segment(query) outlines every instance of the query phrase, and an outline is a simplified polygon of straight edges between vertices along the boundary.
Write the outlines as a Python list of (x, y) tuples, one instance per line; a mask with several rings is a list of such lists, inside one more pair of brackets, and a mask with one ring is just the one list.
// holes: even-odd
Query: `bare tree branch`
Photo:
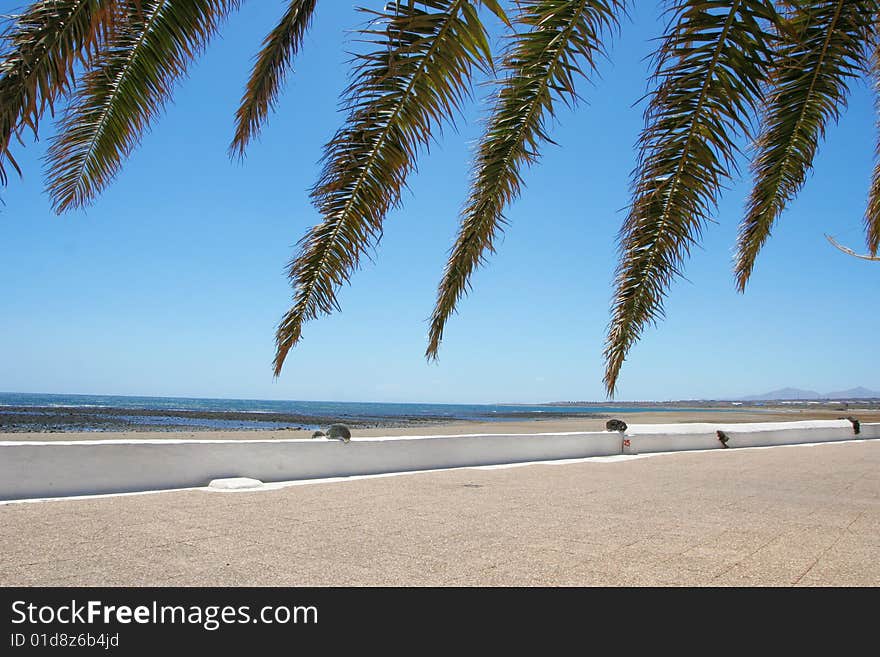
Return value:
[(857, 253), (851, 249), (840, 244), (831, 236), (826, 234), (825, 237), (834, 247), (846, 254), (861, 259), (871, 261), (880, 261), (880, 256), (863, 255)]

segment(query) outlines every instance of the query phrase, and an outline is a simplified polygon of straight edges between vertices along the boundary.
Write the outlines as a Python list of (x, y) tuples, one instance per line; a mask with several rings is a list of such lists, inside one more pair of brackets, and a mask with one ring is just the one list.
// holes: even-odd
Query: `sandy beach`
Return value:
[[(604, 430), (607, 417), (579, 417), (481, 422), (467, 421), (438, 422), (406, 426), (394, 426), (352, 429), (353, 437), (399, 436), (404, 435), (436, 435), (567, 432)], [(868, 410), (796, 409), (780, 407), (734, 411), (728, 409), (630, 412), (618, 416), (629, 424), (658, 424), (704, 422), (770, 422), (821, 419), (837, 419), (851, 414), (863, 422), (880, 422), (880, 410)], [(142, 439), (147, 440), (178, 440), (185, 438), (204, 440), (259, 440), (312, 438), (312, 430), (287, 429), (281, 430), (165, 431), (87, 431), (0, 433), (0, 441), (49, 441)]]

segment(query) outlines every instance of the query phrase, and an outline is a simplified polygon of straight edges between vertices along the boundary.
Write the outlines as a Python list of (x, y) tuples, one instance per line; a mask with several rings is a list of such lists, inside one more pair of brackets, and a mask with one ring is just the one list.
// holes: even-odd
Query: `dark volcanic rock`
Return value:
[(611, 431), (626, 431), (627, 425), (624, 421), (617, 419), (611, 419), (606, 422), (606, 430)]
[(347, 443), (351, 438), (351, 433), (348, 427), (344, 424), (337, 424), (339, 423), (330, 425), (326, 436), (331, 439), (340, 439)]
[[(311, 429), (337, 421), (339, 417), (273, 412), (217, 411), (167, 409), (149, 409), (114, 407), (83, 407), (7, 406), (0, 408), (0, 433), (14, 432), (89, 431), (196, 431), (225, 430), (277, 430), (307, 427)], [(448, 422), (450, 418), (438, 416), (345, 416), (346, 426), (354, 428), (399, 427), (421, 426)]]

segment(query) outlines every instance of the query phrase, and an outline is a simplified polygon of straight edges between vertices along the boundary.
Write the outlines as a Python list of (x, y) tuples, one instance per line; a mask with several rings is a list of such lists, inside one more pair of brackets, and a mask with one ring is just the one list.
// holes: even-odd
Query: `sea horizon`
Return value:
[(454, 406), (550, 406), (561, 404), (592, 406), (598, 405), (611, 407), (628, 406), (635, 404), (669, 404), (693, 402), (713, 402), (726, 403), (744, 401), (734, 398), (703, 398), (618, 400), (567, 400), (563, 399), (544, 401), (503, 401), (481, 402), (457, 401), (384, 401), (351, 399), (343, 400), (272, 398), (223, 396), (179, 395), (95, 393), (24, 392), (20, 391), (0, 390), (0, 406), (8, 405), (2, 400), (7, 397), (52, 397), (75, 398), (180, 400), (211, 401), (222, 401), (270, 403), (349, 404), (419, 405)]
[(711, 410), (674, 405), (669, 402), (602, 402), (577, 404), (568, 402), (475, 404), (471, 403), (322, 401), (304, 400), (265, 400), (257, 399), (0, 392), (0, 431), (105, 431), (135, 428), (161, 430), (202, 429), (316, 429), (334, 421), (346, 422), (361, 426), (394, 426), (461, 421), (489, 422), (516, 419), (559, 417), (601, 417), (605, 415), (652, 411)]

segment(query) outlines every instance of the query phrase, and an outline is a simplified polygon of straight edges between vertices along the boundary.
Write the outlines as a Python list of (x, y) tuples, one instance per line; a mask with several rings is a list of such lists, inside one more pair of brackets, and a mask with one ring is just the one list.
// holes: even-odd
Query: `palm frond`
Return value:
[(880, 245), (880, 34), (874, 34), (871, 40), (872, 44), (869, 72), (875, 96), (875, 112), (878, 118), (877, 123), (878, 136), (876, 137), (875, 160), (865, 217), (866, 241), (869, 252), (872, 256), (876, 256)]
[(772, 36), (769, 27), (777, 18), (772, 2), (760, 0), (707, 0), (699, 2), (677, 1), (673, 9), (673, 23), (658, 52), (655, 76), (658, 83), (645, 114), (646, 126), (639, 139), (639, 161), (634, 176), (632, 205), (620, 233), (620, 258), (616, 273), (615, 295), (605, 348), (606, 370), (604, 380), (609, 397), (614, 395), (619, 372), (630, 348), (638, 341), (645, 326), (662, 318), (664, 296), (716, 206), (721, 186), (735, 166), (736, 136), (749, 133), (749, 121), (760, 98)]
[(537, 161), (541, 144), (551, 141), (546, 123), (555, 113), (554, 102), (558, 100), (572, 105), (577, 99), (576, 80), (578, 76), (588, 77), (595, 69), (597, 55), (603, 53), (603, 37), (616, 26), (625, 2), (613, 0), (527, 0), (520, 3), (514, 23), (525, 30), (512, 37), (501, 69), (507, 74), (496, 94), (494, 107), (476, 154), (470, 195), (462, 213), (460, 229), (443, 274), (430, 324), (427, 358), (437, 357), (445, 326), (460, 299), (469, 289), (469, 279), (474, 270), (485, 262), (485, 254), (494, 252), (493, 241), (505, 223), (504, 208), (519, 196), (522, 184), (520, 169)]
[(786, 206), (799, 192), (811, 167), (820, 140), (829, 121), (836, 121), (848, 95), (848, 80), (860, 74), (868, 28), (877, 20), (878, 3), (874, 0), (826, 0), (818, 2), (795, 3), (787, 20), (787, 36), (777, 50), (770, 76), (766, 105), (762, 114), (761, 129), (755, 145), (756, 153), (751, 166), (754, 185), (747, 203), (746, 214), (739, 231), (735, 270), (738, 290), (743, 291), (753, 270), (757, 255), (769, 236), (774, 224)]
[(4, 161), (21, 173), (9, 150), (12, 139), (28, 126), (37, 136), (39, 123), (47, 108), (53, 113), (56, 100), (70, 90), (75, 78), (74, 63), (86, 61), (104, 41), (118, 11), (118, 0), (39, 0), (9, 19), (6, 29), (0, 38), (4, 45), (0, 71), (0, 184), (6, 184), (7, 178)]
[(270, 111), (274, 107), (293, 59), (298, 52), (312, 19), (317, 0), (292, 0), (279, 23), (267, 36), (257, 57), (236, 115), (236, 129), (233, 141), (230, 147), (230, 155), (242, 157), (249, 142), (258, 134)]
[(186, 72), (188, 65), (203, 49), (227, 14), (239, 4), (240, 0), (130, 0), (125, 24), (115, 30), (110, 40), (91, 63), (59, 124), (57, 135), (53, 138), (47, 153), (47, 185), (56, 213), (86, 205), (115, 177), (123, 161), (138, 144), (143, 133), (162, 110), (176, 83)]
[(324, 221), (309, 230), (299, 243), (299, 253), (289, 265), (289, 274), (294, 290), (293, 306), (281, 321), (276, 334), (277, 350), (273, 368), (277, 377), (289, 351), (301, 338), (302, 323), (338, 309), (336, 292), (358, 266), (361, 255), (380, 238), (385, 214), (398, 203), (409, 173), (415, 169), (418, 150), (427, 146), (444, 124), (458, 114), (461, 103), (469, 94), (473, 67), (487, 68), (491, 60), (487, 33), (477, 14), (477, 3), (466, 0), (429, 0), (417, 2), (398, 0), (379, 12), (370, 12), (376, 20), (360, 32), (375, 48), (358, 56), (352, 81), (344, 96), (349, 115), (346, 123), (325, 147), (323, 170), (311, 196)]

